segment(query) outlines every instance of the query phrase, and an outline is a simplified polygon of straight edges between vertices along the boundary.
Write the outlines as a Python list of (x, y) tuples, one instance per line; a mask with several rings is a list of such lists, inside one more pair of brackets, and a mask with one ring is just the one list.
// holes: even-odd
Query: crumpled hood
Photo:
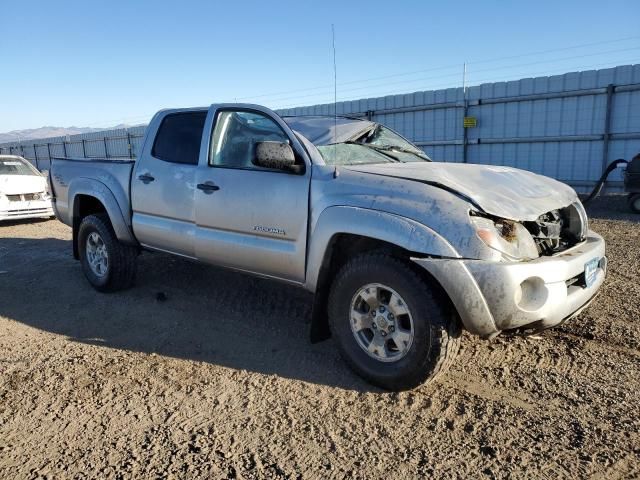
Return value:
[(37, 193), (45, 191), (47, 185), (45, 177), (34, 175), (0, 175), (0, 193), (7, 195), (12, 195), (32, 193)]
[(503, 218), (518, 221), (533, 221), (546, 212), (567, 206), (576, 201), (578, 197), (573, 189), (567, 185), (553, 179), (526, 171), (509, 167), (485, 165), (432, 162), (411, 162), (368, 165), (359, 165), (344, 167), (356, 171), (399, 178), (426, 183), (453, 191), (469, 199), (486, 213)]

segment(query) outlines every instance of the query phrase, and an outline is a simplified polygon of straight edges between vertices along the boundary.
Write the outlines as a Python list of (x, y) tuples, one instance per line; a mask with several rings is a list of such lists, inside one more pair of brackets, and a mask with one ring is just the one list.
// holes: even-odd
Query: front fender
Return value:
[(75, 219), (79, 217), (79, 208), (78, 195), (85, 195), (96, 198), (104, 206), (119, 241), (126, 244), (133, 245), (137, 245), (137, 242), (129, 225), (112, 191), (103, 183), (97, 180), (88, 178), (79, 178), (73, 180), (69, 186), (68, 198), (71, 199), (69, 203), (69, 210), (72, 214), (75, 225)]
[(305, 288), (313, 292), (316, 291), (320, 272), (326, 251), (333, 237), (339, 234), (353, 234), (372, 238), (393, 244), (412, 252), (430, 256), (459, 258), (459, 254), (445, 239), (436, 232), (428, 227), (408, 218), (382, 211), (358, 207), (344, 206), (327, 207), (321, 214), (310, 233)]

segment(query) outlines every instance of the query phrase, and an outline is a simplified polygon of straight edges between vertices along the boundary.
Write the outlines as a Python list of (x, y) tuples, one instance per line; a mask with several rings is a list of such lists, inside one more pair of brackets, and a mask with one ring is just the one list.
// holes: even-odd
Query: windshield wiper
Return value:
[(375, 145), (375, 147), (383, 151), (395, 151), (399, 152), (412, 154), (422, 159), (429, 159), (424, 153), (419, 153), (414, 150), (405, 148), (399, 146), (393, 145)]
[(390, 154), (389, 151), (391, 149), (384, 148), (380, 146), (363, 143), (356, 141), (344, 141), (346, 142), (341, 142), (342, 144), (357, 145), (372, 149), (381, 154), (389, 158), (395, 162), (403, 162), (399, 158)]

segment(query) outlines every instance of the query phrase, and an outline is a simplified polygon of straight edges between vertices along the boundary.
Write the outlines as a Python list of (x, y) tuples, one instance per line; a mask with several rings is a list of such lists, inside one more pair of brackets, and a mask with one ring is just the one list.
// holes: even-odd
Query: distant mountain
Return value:
[(32, 129), (16, 130), (5, 133), (0, 133), (0, 143), (13, 142), (47, 138), (86, 133), (106, 130), (131, 127), (129, 126), (131, 125), (122, 124), (107, 128), (100, 128), (78, 127), (73, 126), (69, 127), (62, 127), (48, 126)]

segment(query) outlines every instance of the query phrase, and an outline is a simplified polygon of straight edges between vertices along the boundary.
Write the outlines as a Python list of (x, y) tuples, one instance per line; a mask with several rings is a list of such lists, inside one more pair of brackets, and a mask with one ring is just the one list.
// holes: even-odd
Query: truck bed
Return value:
[(64, 223), (71, 226), (73, 222), (73, 212), (68, 200), (76, 194), (91, 194), (98, 190), (104, 189), (103, 193), (109, 193), (113, 194), (123, 216), (127, 220), (131, 218), (130, 211), (130, 182), (135, 160), (106, 158), (53, 158), (49, 174), (54, 208), (57, 217)]

